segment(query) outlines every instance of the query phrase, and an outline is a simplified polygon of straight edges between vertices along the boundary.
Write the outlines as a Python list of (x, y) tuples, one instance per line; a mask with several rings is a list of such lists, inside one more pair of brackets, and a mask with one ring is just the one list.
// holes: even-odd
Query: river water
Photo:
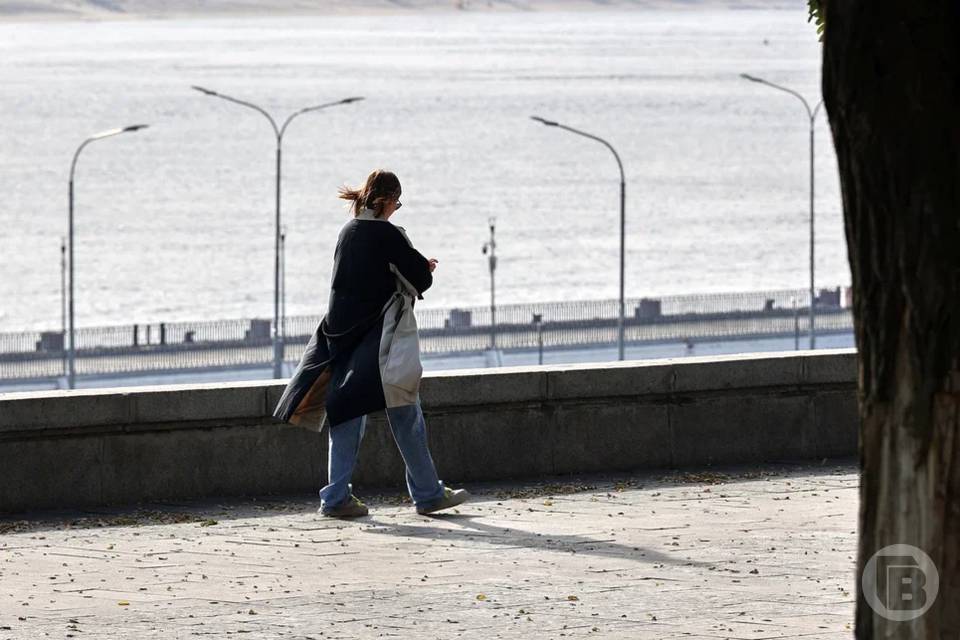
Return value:
[[(303, 106), (359, 95), (366, 101), (303, 116), (290, 125), (284, 144), (283, 216), (286, 228), (287, 314), (318, 313), (325, 304), (335, 236), (348, 214), (335, 192), (339, 184), (357, 184), (374, 167), (392, 168), (404, 182), (403, 208), (395, 219), (424, 253), (441, 261), (425, 305), (478, 305), (489, 300), (489, 275), (481, 247), (489, 236), (488, 218), (497, 217), (497, 300), (515, 302), (616, 297), (618, 289), (618, 173), (612, 154), (595, 142), (534, 123), (527, 116), (539, 114), (605, 137), (618, 147), (627, 176), (627, 292), (628, 296), (804, 287), (808, 280), (808, 119), (796, 98), (738, 78), (741, 71), (763, 76), (818, 100), (820, 47), (803, 11), (705, 9), (502, 13), (422, 12), (403, 15), (26, 23), (0, 25), (0, 331), (60, 327), (60, 244), (67, 223), (67, 180), (72, 152), (88, 133), (139, 122), (152, 125), (144, 131), (93, 143), (80, 156), (76, 185), (78, 325), (272, 316), (274, 144), (268, 122), (256, 112), (190, 91), (194, 83), (256, 102), (282, 117)], [(823, 286), (849, 283), (834, 154), (823, 114), (817, 120), (817, 281)]]

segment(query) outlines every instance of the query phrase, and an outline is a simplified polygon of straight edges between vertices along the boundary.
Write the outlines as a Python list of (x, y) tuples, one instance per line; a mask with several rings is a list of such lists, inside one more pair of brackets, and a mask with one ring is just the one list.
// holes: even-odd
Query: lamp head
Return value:
[(118, 128), (100, 132), (88, 138), (88, 141), (98, 140), (118, 135), (129, 132), (134, 132), (147, 127), (149, 125), (139, 124), (137, 125), (133, 125), (121, 128)]
[(210, 96), (217, 96), (218, 94), (214, 91), (199, 86), (193, 85), (191, 88), (204, 94)]
[(745, 73), (741, 73), (740, 76), (741, 77), (747, 80), (754, 82), (758, 82), (762, 83), (764, 81), (763, 80), (757, 77)]
[(361, 101), (365, 99), (364, 97), (350, 97), (342, 100), (341, 99), (341, 104), (348, 104)]
[(559, 126), (558, 122), (547, 120), (541, 117), (537, 116), (529, 116), (533, 120), (539, 122), (547, 126)]

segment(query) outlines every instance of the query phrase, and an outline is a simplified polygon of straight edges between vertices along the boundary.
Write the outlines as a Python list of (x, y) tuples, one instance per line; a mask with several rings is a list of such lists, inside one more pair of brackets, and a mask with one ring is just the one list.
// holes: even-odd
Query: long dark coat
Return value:
[(427, 259), (412, 247), (403, 230), (388, 221), (376, 218), (371, 210), (365, 210), (342, 229), (337, 244), (330, 299), (327, 312), (317, 327), (273, 414), (280, 421), (319, 431), (326, 417), (332, 426), (389, 407), (403, 406), (417, 402), (422, 368), (420, 361), (416, 322), (413, 310), (414, 302), (433, 283)]

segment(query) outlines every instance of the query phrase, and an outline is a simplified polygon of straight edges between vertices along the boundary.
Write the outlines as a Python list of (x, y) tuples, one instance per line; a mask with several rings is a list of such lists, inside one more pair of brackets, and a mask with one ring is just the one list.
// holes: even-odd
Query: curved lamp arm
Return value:
[(800, 100), (803, 104), (811, 121), (815, 119), (818, 112), (823, 103), (822, 99), (812, 110), (806, 99), (799, 93), (793, 90), (749, 74), (741, 73), (740, 77), (752, 82), (765, 85), (792, 95)]
[(592, 134), (537, 116), (530, 116), (532, 120), (539, 122), (547, 126), (555, 127), (566, 130), (573, 133), (596, 141), (602, 144), (612, 152), (618, 165), (621, 177), (621, 183), (625, 182), (625, 174), (620, 156), (611, 144), (605, 140)]
[(365, 99), (362, 97), (352, 97), (337, 101), (304, 108), (297, 111), (290, 115), (284, 122), (282, 126), (278, 126), (273, 117), (264, 109), (257, 105), (247, 101), (238, 99), (206, 88), (194, 85), (191, 88), (206, 95), (219, 98), (257, 111), (267, 118), (271, 125), (278, 140), (281, 140), (289, 124), (297, 117), (305, 113), (316, 111), (334, 106), (356, 102)]
[(202, 87), (194, 85), (190, 88), (212, 97), (216, 97), (254, 110), (260, 113), (267, 118), (271, 125), (277, 138), (281, 137), (280, 131), (273, 117), (264, 109), (250, 102), (242, 100)]
[(364, 97), (350, 97), (342, 100), (304, 108), (295, 112), (288, 117), (280, 128), (278, 136), (282, 138), (287, 128), (292, 121), (299, 116), (305, 113), (321, 110), (329, 107), (347, 104), (364, 100)]
[(89, 144), (95, 141), (111, 137), (125, 133), (138, 131), (146, 128), (150, 125), (142, 124), (138, 124), (116, 129), (104, 131), (87, 138), (77, 149), (72, 159), (70, 173), (70, 181), (73, 181), (76, 167), (79, 156), (83, 149)]

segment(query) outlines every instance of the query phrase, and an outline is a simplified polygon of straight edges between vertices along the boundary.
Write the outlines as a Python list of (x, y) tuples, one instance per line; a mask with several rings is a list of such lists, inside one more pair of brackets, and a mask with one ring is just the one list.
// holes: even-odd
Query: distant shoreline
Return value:
[(401, 15), (413, 13), (456, 13), (471, 14), (508, 12), (523, 13), (539, 13), (561, 11), (690, 10), (706, 9), (727, 10), (775, 10), (786, 9), (801, 10), (796, 1), (772, 0), (450, 0), (271, 0), (269, 11), (264, 8), (265, 3), (252, 0), (176, 0), (169, 2), (154, 0), (87, 0), (78, 2), (67, 0), (0, 0), (0, 23), (37, 22), (157, 20), (162, 19), (281, 17), (298, 16)]

